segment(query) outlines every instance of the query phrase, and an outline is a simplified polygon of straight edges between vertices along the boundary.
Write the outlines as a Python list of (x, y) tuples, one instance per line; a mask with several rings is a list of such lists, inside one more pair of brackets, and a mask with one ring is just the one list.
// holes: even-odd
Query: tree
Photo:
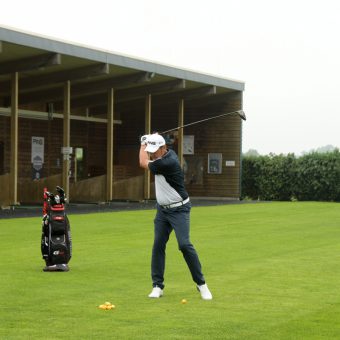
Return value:
[(253, 149), (249, 149), (246, 153), (243, 153), (243, 156), (248, 157), (256, 157), (260, 156), (260, 155), (257, 150)]

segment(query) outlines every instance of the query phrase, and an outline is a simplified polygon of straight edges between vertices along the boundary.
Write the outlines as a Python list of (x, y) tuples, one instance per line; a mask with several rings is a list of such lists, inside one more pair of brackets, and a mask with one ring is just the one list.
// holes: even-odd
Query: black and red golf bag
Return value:
[(44, 197), (43, 214), (42, 229), (41, 250), (43, 259), (45, 260), (46, 266), (43, 270), (46, 271), (69, 271), (68, 262), (70, 261), (72, 254), (72, 244), (69, 220), (65, 212), (65, 202), (66, 200), (64, 190), (57, 186), (56, 188), (57, 194), (55, 195), (44, 188)]

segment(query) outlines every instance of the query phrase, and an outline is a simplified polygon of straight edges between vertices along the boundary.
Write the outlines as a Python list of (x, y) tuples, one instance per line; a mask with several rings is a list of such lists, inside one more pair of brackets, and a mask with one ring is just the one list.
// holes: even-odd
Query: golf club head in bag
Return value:
[(58, 186), (56, 195), (48, 191), (47, 188), (44, 188), (44, 197), (43, 216), (42, 227), (41, 250), (43, 259), (45, 260), (46, 266), (43, 270), (46, 271), (69, 271), (68, 262), (70, 261), (72, 254), (72, 243), (69, 220), (66, 214), (64, 204), (66, 200), (64, 190)]

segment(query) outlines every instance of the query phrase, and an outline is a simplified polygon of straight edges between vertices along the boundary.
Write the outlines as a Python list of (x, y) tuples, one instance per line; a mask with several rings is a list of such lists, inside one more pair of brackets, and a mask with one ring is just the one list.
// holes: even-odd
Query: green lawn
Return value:
[[(0, 339), (262, 339), (340, 339), (340, 205), (336, 203), (261, 203), (192, 208), (191, 237), (200, 257), (208, 284), (214, 296), (212, 301), (201, 300), (180, 252), (173, 233), (168, 245), (165, 295), (160, 299), (148, 299), (147, 294), (151, 291), (150, 268), (154, 210), (80, 215), (70, 215), (74, 249), (68, 273), (44, 273), (40, 250), (40, 218), (0, 219)], [(104, 311), (96, 307), (108, 300), (117, 306), (114, 310)], [(183, 298), (187, 299), (187, 304), (180, 303)]]

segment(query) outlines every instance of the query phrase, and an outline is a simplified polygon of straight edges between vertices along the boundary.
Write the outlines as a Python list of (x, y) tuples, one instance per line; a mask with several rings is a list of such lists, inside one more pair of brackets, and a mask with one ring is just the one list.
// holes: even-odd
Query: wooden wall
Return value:
[[(186, 134), (190, 135), (194, 135), (195, 141), (195, 155), (185, 155), (184, 158), (188, 163), (192, 157), (200, 159), (203, 169), (203, 179), (201, 183), (186, 183), (187, 189), (191, 196), (220, 197), (239, 198), (240, 194), (240, 187), (239, 189), (240, 179), (239, 175), (240, 169), (240, 119), (237, 117), (225, 117), (203, 123), (205, 125), (188, 128)], [(208, 174), (208, 153), (222, 153), (222, 174)], [(235, 166), (231, 167), (226, 167), (226, 161), (235, 161)]]
[(10, 193), (9, 188), (10, 177), (9, 174), (4, 174), (6, 175), (0, 175), (0, 189), (1, 187), (0, 194), (0, 208), (5, 207), (9, 205), (9, 197)]
[(8, 117), (0, 116), (0, 142), (3, 142), (4, 146), (4, 158), (3, 173), (0, 174), (1, 175), (8, 173), (9, 173), (10, 169), (10, 161), (9, 163), (10, 157), (10, 151), (11, 153), (10, 146), (10, 118)]
[[(241, 120), (236, 116), (228, 116), (192, 126), (184, 129), (184, 135), (193, 135), (195, 142), (195, 155), (184, 155), (184, 159), (189, 162), (194, 158), (202, 163), (202, 178), (201, 182), (189, 181), (186, 186), (191, 196), (234, 198), (240, 197), (240, 178)], [(62, 158), (61, 151), (63, 136), (63, 123), (61, 119), (54, 119), (50, 121), (19, 118), (18, 175), (19, 179), (32, 180), (31, 149), (31, 136), (45, 137), (45, 147), (43, 177), (49, 177), (62, 174)], [(138, 109), (127, 112), (120, 112), (121, 125), (114, 125), (114, 182), (135, 178), (136, 183), (139, 183), (131, 195), (139, 198), (141, 194), (140, 179), (144, 172), (139, 166), (138, 154), (139, 150), (139, 137), (145, 133), (145, 118), (144, 105)], [(106, 125), (102, 123), (95, 123), (76, 121), (72, 120), (71, 125), (71, 147), (84, 147), (86, 154), (86, 171), (89, 178), (106, 175)], [(188, 123), (226, 112), (237, 110), (242, 107), (242, 92), (231, 93), (224, 102), (214, 105), (212, 98), (198, 107), (189, 103), (184, 104), (184, 125)], [(163, 131), (178, 126), (178, 104), (169, 104), (166, 109), (161, 110), (156, 107), (152, 107), (152, 131)], [(4, 142), (5, 150), (5, 160), (4, 173), (9, 173), (10, 155), (10, 121), (9, 117), (0, 116), (0, 141)], [(222, 174), (208, 174), (208, 153), (222, 153)], [(123, 187), (132, 183), (123, 181), (114, 188), (114, 197), (127, 199), (130, 191)], [(235, 167), (226, 167), (224, 163), (228, 160), (235, 161)], [(30, 197), (22, 193), (20, 197)], [(73, 192), (78, 192), (75, 188)]]
[[(237, 116), (231, 115), (210, 120), (184, 129), (184, 135), (194, 135), (195, 141), (195, 152), (194, 156), (188, 155), (183, 156), (188, 161), (193, 157), (200, 159), (203, 167), (203, 179), (201, 183), (187, 183), (188, 192), (192, 196), (238, 198), (240, 197), (240, 181), (242, 133), (242, 120)], [(229, 95), (226, 102), (222, 102), (219, 106), (205, 107), (205, 112), (203, 107), (202, 111), (195, 108), (191, 109), (189, 107), (185, 114), (185, 124), (202, 119), (208, 116), (213, 117), (222, 113), (232, 112), (238, 110), (242, 107), (242, 94), (234, 92)], [(208, 174), (208, 153), (222, 153), (222, 174)], [(226, 166), (226, 161), (234, 161), (236, 166)]]
[(49, 191), (54, 192), (57, 185), (60, 185), (62, 179), (62, 175), (54, 175), (49, 177), (45, 177), (38, 181), (34, 181), (29, 178), (18, 178), (18, 201), (22, 203), (38, 203), (42, 204), (43, 200), (43, 196), (44, 188), (47, 188)]
[[(18, 164), (18, 178), (32, 178), (31, 157), (31, 139), (33, 136), (44, 137), (44, 161), (43, 176), (47, 177), (62, 173), (62, 159), (61, 148), (63, 145), (63, 127), (61, 119), (53, 119), (53, 121), (19, 118)], [(85, 149), (87, 155), (86, 160), (87, 171), (90, 176), (96, 176), (106, 174), (106, 125), (101, 123), (92, 123), (77, 121), (71, 121), (71, 144), (72, 148), (81, 147)], [(3, 141), (5, 146), (5, 160), (4, 173), (10, 172), (10, 122), (9, 117), (0, 117), (0, 141)]]

